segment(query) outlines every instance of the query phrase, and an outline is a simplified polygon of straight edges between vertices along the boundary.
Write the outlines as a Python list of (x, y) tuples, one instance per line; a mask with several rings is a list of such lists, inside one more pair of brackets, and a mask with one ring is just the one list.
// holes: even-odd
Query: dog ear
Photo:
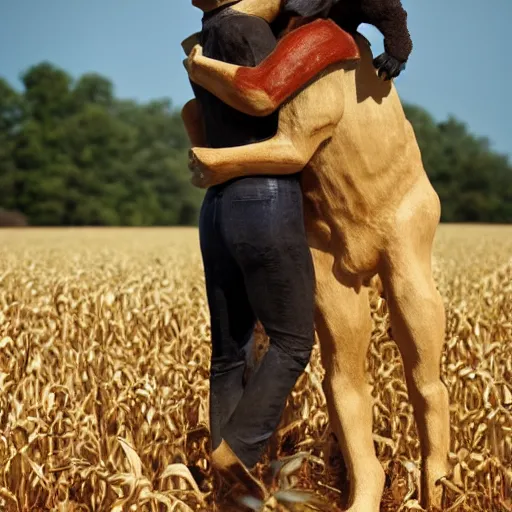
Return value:
[(195, 45), (199, 44), (199, 32), (197, 32), (186, 38), (181, 44), (182, 47), (186, 55), (188, 56), (194, 47)]

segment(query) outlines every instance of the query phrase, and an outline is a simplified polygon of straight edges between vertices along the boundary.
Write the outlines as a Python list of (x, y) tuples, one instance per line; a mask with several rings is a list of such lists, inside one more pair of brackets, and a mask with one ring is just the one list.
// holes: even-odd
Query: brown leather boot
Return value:
[(250, 472), (247, 468), (231, 449), (223, 439), (221, 443), (212, 453), (212, 465), (214, 469), (218, 471), (220, 475), (231, 482), (241, 484), (253, 496), (263, 500), (267, 499), (267, 492), (265, 488)]

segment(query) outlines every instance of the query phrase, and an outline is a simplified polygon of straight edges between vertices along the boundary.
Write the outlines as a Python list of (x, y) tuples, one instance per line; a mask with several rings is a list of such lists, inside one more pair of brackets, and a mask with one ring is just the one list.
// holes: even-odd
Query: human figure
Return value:
[[(200, 214), (200, 240), (211, 320), (212, 349), (210, 387), (210, 422), (213, 466), (225, 475), (240, 480), (261, 498), (265, 492), (248, 471), (256, 465), (269, 439), (278, 425), (289, 393), (309, 362), (314, 340), (314, 271), (303, 222), (303, 208), (299, 174), (275, 177), (262, 175), (238, 179), (208, 189)], [(261, 18), (243, 14), (231, 9), (229, 3), (196, 0), (193, 4), (205, 11), (200, 39), (205, 55), (224, 62), (255, 67), (275, 49), (276, 39), (269, 25)], [(259, 118), (243, 114), (230, 107), (204, 89), (193, 84), (197, 101), (188, 107), (202, 116), (201, 128), (191, 135), (192, 143), (217, 148), (240, 146), (268, 139), (277, 133), (278, 113)], [(257, 319), (261, 322), (270, 339), (269, 349), (255, 372), (244, 386), (245, 348), (250, 339)]]

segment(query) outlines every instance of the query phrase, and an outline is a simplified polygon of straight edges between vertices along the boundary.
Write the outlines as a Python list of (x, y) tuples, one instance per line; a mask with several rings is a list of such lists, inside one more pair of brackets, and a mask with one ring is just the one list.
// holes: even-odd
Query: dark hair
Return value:
[(314, 21), (317, 17), (303, 17), (285, 13), (281, 12), (271, 25), (272, 30), (274, 34), (278, 39), (282, 37), (293, 30), (301, 26)]

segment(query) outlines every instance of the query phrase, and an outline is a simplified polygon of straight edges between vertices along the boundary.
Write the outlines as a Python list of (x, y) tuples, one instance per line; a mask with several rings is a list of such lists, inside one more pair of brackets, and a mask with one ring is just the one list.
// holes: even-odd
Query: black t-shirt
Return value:
[[(204, 14), (202, 30), (199, 39), (205, 56), (228, 63), (252, 67), (256, 66), (276, 48), (277, 40), (270, 26), (264, 19), (254, 16), (242, 14), (232, 9), (227, 5)], [(202, 107), (205, 130), (208, 145), (213, 148), (232, 147), (258, 142), (272, 137), (277, 133), (278, 121), (278, 111), (266, 117), (253, 117), (240, 112), (227, 105), (205, 89), (191, 82), (195, 95)]]

